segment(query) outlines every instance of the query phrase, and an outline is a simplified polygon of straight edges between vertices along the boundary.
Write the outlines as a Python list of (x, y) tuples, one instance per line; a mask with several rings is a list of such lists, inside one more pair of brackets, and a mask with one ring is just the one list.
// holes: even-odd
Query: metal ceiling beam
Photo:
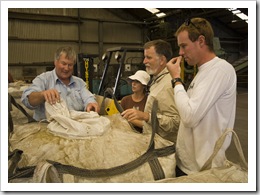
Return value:
[(41, 14), (22, 13), (16, 12), (8, 12), (8, 19), (28, 20), (33, 21), (37, 21), (54, 22), (73, 23), (78, 23), (83, 21), (81, 20), (90, 20), (102, 22), (119, 23), (135, 24), (139, 24), (143, 25), (144, 23), (146, 26), (147, 22), (133, 21), (126, 20), (128, 21), (122, 20), (110, 20), (102, 19), (90, 18), (82, 17), (64, 16), (47, 15)]
[(78, 17), (68, 16), (61, 16), (49, 15), (39, 14), (25, 13), (13, 12), (9, 11), (8, 14), (8, 19), (14, 19), (25, 20), (38, 21), (55, 22), (73, 23), (78, 23)]

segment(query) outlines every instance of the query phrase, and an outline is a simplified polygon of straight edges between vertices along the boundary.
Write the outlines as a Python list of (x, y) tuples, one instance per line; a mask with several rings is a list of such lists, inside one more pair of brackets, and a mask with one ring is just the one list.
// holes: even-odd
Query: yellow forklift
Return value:
[(131, 87), (128, 82), (127, 79), (130, 75), (134, 74), (137, 70), (145, 70), (145, 66), (143, 63), (143, 47), (113, 47), (115, 48), (110, 48), (106, 50), (102, 57), (102, 61), (104, 62), (104, 68), (102, 76), (100, 82), (97, 94), (96, 95), (97, 100), (101, 107), (101, 114), (111, 115), (122, 111), (118, 104), (123, 97), (132, 93)]

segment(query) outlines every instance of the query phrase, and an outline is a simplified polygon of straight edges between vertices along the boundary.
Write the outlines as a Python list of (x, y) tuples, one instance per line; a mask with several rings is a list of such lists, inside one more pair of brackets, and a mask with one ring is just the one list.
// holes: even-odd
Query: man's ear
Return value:
[(205, 36), (201, 35), (200, 35), (198, 39), (200, 47), (201, 46), (202, 46), (206, 44)]
[(167, 63), (167, 59), (166, 58), (164, 55), (161, 55), (160, 59), (161, 57), (161, 65), (163, 65)]

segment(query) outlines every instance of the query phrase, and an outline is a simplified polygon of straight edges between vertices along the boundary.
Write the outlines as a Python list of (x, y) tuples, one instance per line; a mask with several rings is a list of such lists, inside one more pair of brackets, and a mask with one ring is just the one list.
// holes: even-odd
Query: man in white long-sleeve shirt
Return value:
[[(214, 33), (210, 23), (206, 20), (202, 18), (195, 18), (185, 21), (175, 33), (179, 47), (179, 57), (173, 58), (167, 63), (167, 67), (171, 75), (175, 101), (181, 118), (181, 121), (178, 133), (176, 149), (176, 159), (177, 163), (176, 170), (176, 177), (193, 173), (199, 172), (202, 167), (212, 153), (216, 141), (221, 135), (226, 128), (233, 128), (235, 119), (236, 101), (236, 74), (233, 66), (226, 61), (217, 57), (214, 52), (213, 45), (213, 41)], [(180, 77), (181, 68), (180, 63), (183, 58), (190, 65), (198, 67), (198, 72), (186, 92), (182, 84)], [(225, 152), (230, 144), (231, 138), (231, 134), (226, 140), (218, 154), (213, 160), (212, 167), (217, 167), (222, 166), (226, 158)]]

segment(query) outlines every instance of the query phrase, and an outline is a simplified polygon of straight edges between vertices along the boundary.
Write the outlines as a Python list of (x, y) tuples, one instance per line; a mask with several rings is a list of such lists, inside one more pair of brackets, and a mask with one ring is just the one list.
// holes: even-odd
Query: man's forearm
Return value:
[(42, 93), (43, 92), (33, 92), (28, 96), (28, 100), (31, 106), (37, 106), (45, 102), (45, 99)]

